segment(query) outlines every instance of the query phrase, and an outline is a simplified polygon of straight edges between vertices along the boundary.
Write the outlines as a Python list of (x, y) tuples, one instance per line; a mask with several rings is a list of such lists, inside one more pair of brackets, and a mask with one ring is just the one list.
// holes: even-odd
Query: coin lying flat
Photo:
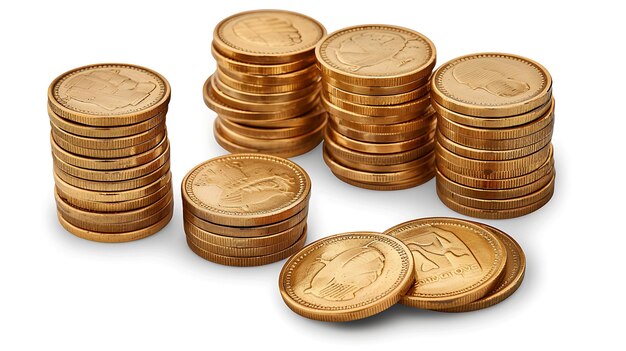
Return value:
[(467, 304), (482, 297), (495, 287), (504, 269), (507, 258), (507, 252), (494, 233), (476, 224), (453, 218), (424, 218), (403, 223), (389, 229), (383, 233), (399, 239), (410, 248), (415, 265), (415, 283), (402, 299), (401, 303), (418, 308), (435, 309), (453, 308)]
[(330, 236), (312, 243), (293, 255), (284, 265), (279, 275), (279, 289), (284, 301), (291, 310), (305, 317), (323, 321), (349, 321), (368, 317), (384, 310), (396, 303), (413, 283), (413, 262), (408, 248), (400, 240), (379, 233), (369, 232), (352, 232)]

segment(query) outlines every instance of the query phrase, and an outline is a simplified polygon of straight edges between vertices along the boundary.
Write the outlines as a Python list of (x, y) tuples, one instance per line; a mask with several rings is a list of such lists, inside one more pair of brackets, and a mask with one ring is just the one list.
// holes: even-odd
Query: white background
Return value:
[[(617, 348), (624, 331), (624, 254), (626, 250), (624, 170), (625, 115), (624, 12), (606, 2), (538, 2), (359, 1), (207, 1), (195, 3), (126, 0), (99, 2), (78, 1), (18, 2), (3, 5), (0, 15), (1, 58), (0, 100), (2, 112), (2, 149), (0, 247), (0, 349), (127, 350), (172, 350), (238, 348), (312, 349), (322, 347), (358, 347), (376, 349), (525, 349), (530, 347)], [(202, 103), (201, 86), (216, 66), (209, 52), (213, 28), (223, 18), (241, 10), (277, 8), (299, 11), (320, 20), (330, 32), (356, 24), (385, 23), (409, 27), (427, 35), (437, 46), (438, 64), (467, 53), (486, 51), (510, 52), (533, 58), (547, 67), (553, 76), (557, 118), (553, 140), (558, 173), (556, 194), (549, 204), (533, 214), (513, 220), (485, 221), (512, 234), (525, 250), (528, 261), (527, 277), (518, 292), (501, 304), (483, 311), (461, 314), (445, 314), (395, 306), (380, 315), (359, 322), (335, 324), (307, 320), (291, 312), (282, 302), (276, 282), (282, 262), (256, 268), (231, 268), (204, 261), (187, 249), (183, 233), (179, 185), (185, 173), (200, 162), (226, 152), (215, 143), (212, 133), (214, 114)], [(99, 62), (129, 62), (153, 68), (168, 78), (173, 90), (167, 123), (172, 147), (172, 166), (176, 202), (174, 219), (163, 231), (149, 238), (126, 244), (102, 244), (79, 239), (64, 231), (56, 221), (46, 107), (47, 85), (58, 75), (74, 67)], [(320, 147), (294, 160), (309, 171), (313, 184), (309, 221), (309, 241), (340, 232), (359, 230), (381, 231), (406, 220), (428, 216), (458, 216), (437, 200), (434, 181), (412, 189), (394, 192), (377, 192), (351, 187), (337, 180), (323, 164)]]

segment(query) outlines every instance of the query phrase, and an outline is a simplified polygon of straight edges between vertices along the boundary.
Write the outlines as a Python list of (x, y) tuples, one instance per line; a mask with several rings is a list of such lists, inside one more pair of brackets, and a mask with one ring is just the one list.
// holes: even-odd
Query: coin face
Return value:
[(216, 26), (214, 33), (214, 42), (216, 48), (232, 58), (245, 60), (250, 59), (254, 62), (259, 60), (272, 61), (277, 61), (287, 60), (312, 51), (317, 43), (323, 38), (326, 33), (325, 28), (318, 22), (309, 17), (293, 12), (277, 10), (259, 10), (236, 14), (225, 19)]
[(469, 303), (483, 296), (493, 288), (504, 269), (507, 258), (505, 248), (492, 232), (476, 224), (457, 219), (447, 218), (424, 218), (403, 223), (384, 232), (403, 241), (411, 251), (415, 266), (415, 283), (400, 302), (414, 307), (432, 309), (451, 308)]
[(159, 108), (169, 99), (170, 93), (169, 85), (162, 76), (155, 72), (138, 66), (123, 64), (97, 64), (83, 67), (67, 72), (53, 81), (49, 89), (49, 100), (54, 111), (63, 117), (80, 116), (101, 116), (106, 117), (144, 114)]
[(348, 81), (355, 84), (366, 85), (376, 82), (382, 82), (374, 85), (400, 85), (421, 77), (423, 72), (427, 76), (434, 65), (436, 54), (434, 45), (430, 40), (421, 34), (405, 28), (385, 25), (365, 25), (346, 28), (331, 34), (320, 43), (316, 50), (316, 54), (321, 64), (322, 70), (334, 78)]
[(483, 53), (459, 57), (442, 65), (433, 75), (431, 92), (434, 100), (444, 107), (457, 112), (473, 116), (490, 117), (499, 117), (524, 113), (544, 104), (550, 99), (551, 94), (552, 79), (546, 69), (539, 64), (529, 59), (514, 55), (498, 53)]
[(352, 232), (330, 236), (317, 241), (302, 249), (288, 260), (282, 270), (279, 279), (280, 292), (286, 304), (295, 312), (308, 318), (326, 321), (348, 321), (368, 317), (395, 304), (413, 282), (413, 261), (407, 247), (400, 240), (379, 233), (367, 232)]
[(293, 162), (282, 158), (258, 154), (234, 154), (215, 158), (200, 164), (187, 174), (182, 184), (183, 196), (193, 214), (211, 222), (224, 225), (247, 226), (261, 225), (276, 222), (287, 218), (296, 213), (306, 205), (310, 193), (311, 183), (305, 171)]

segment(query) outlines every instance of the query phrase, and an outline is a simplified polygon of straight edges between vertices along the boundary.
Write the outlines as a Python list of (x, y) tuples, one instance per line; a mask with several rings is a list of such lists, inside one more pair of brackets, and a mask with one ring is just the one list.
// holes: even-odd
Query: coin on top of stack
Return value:
[(552, 78), (546, 69), (535, 61), (520, 56), (500, 53), (480, 53), (460, 57), (443, 64), (433, 75), (431, 90), (432, 104), (437, 113), (437, 191), (440, 198), (448, 207), (460, 213), (475, 217), (492, 219), (511, 218), (527, 214), (536, 210), (548, 202), (553, 195), (555, 178), (553, 151), (551, 140), (554, 123), (554, 99), (552, 95)]
[(333, 173), (340, 179), (352, 185), (375, 190), (395, 190), (416, 186), (434, 177), (434, 142), (435, 114), (430, 106), (429, 91), (429, 79), (436, 60), (436, 50), (434, 44), (424, 35), (409, 29), (387, 25), (361, 25), (340, 30), (331, 34), (316, 47), (316, 54), (322, 74), (322, 103), (328, 112), (329, 120), (325, 133), (324, 160)]
[(310, 178), (301, 167), (289, 160), (271, 155), (244, 153), (223, 156), (211, 159), (196, 166), (183, 179), (181, 187), (184, 213), (184, 227), (189, 248), (201, 257), (213, 262), (234, 266), (254, 266), (267, 264), (278, 261), (290, 256), (302, 247), (306, 241), (308, 205), (311, 187)]
[(319, 102), (320, 73), (316, 65), (314, 50), (316, 45), (326, 34), (325, 28), (318, 22), (311, 18), (298, 13), (279, 10), (259, 10), (239, 13), (225, 19), (216, 26), (211, 49), (217, 64), (217, 70), (206, 82), (203, 88), (204, 102), (219, 115), (214, 122), (214, 135), (218, 143), (225, 149), (231, 152), (265, 153), (283, 157), (297, 156), (313, 149), (321, 142), (326, 121), (326, 114)]
[(173, 205), (170, 166), (170, 154), (165, 123), (165, 118), (170, 98), (170, 85), (163, 76), (149, 69), (129, 64), (96, 64), (75, 69), (61, 75), (52, 82), (48, 91), (48, 111), (51, 127), (51, 145), (54, 168), (55, 192), (58, 218), (62, 226), (71, 233), (82, 238), (104, 242), (123, 242), (139, 239), (156, 233), (166, 225), (172, 217)]

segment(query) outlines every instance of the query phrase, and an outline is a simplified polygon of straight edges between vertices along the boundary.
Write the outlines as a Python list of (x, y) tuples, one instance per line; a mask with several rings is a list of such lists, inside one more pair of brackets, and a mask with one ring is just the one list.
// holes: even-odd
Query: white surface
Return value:
[[(261, 347), (267, 344), (279, 349), (356, 346), (375, 349), (495, 348), (520, 349), (545, 346), (580, 348), (616, 345), (623, 332), (624, 297), (623, 258), (626, 242), (624, 223), (624, 85), (625, 79), (623, 39), (623, 11), (597, 0), (588, 4), (542, 2), (442, 2), (341, 2), (241, 1), (228, 0), (187, 4), (181, 1), (159, 3), (138, 1), (77, 2), (54, 1), (31, 4), (16, 1), (4, 5), (0, 17), (2, 37), (2, 78), (0, 84), (2, 111), (2, 226), (0, 237), (0, 350), (38, 349), (89, 350), (174, 350)], [(201, 85), (216, 67), (210, 53), (211, 32), (219, 20), (233, 13), (256, 8), (284, 8), (308, 14), (323, 23), (330, 32), (355, 24), (386, 23), (409, 27), (427, 35), (437, 46), (439, 64), (462, 54), (484, 51), (510, 52), (533, 58), (547, 67), (553, 76), (557, 116), (554, 139), (558, 173), (556, 194), (549, 204), (537, 212), (519, 219), (486, 222), (507, 231), (517, 239), (526, 252), (529, 267), (522, 287), (506, 302), (483, 311), (463, 314), (443, 314), (396, 306), (374, 318), (347, 324), (330, 324), (308, 320), (291, 312), (282, 302), (276, 283), (282, 262), (258, 268), (229, 268), (202, 260), (186, 248), (182, 226), (179, 184), (187, 170), (204, 160), (225, 153), (212, 138), (213, 113), (202, 102)], [(46, 89), (53, 78), (72, 67), (101, 62), (130, 62), (153, 68), (168, 78), (173, 90), (167, 123), (172, 146), (172, 165), (176, 204), (174, 218), (166, 229), (151, 238), (124, 244), (108, 245), (81, 240), (62, 230), (55, 217), (46, 107)], [(319, 147), (311, 153), (294, 159), (310, 173), (313, 184), (309, 221), (309, 241), (342, 231), (383, 230), (409, 219), (428, 216), (459, 216), (437, 200), (433, 181), (413, 189), (395, 192), (377, 192), (351, 187), (337, 180), (324, 165)]]

